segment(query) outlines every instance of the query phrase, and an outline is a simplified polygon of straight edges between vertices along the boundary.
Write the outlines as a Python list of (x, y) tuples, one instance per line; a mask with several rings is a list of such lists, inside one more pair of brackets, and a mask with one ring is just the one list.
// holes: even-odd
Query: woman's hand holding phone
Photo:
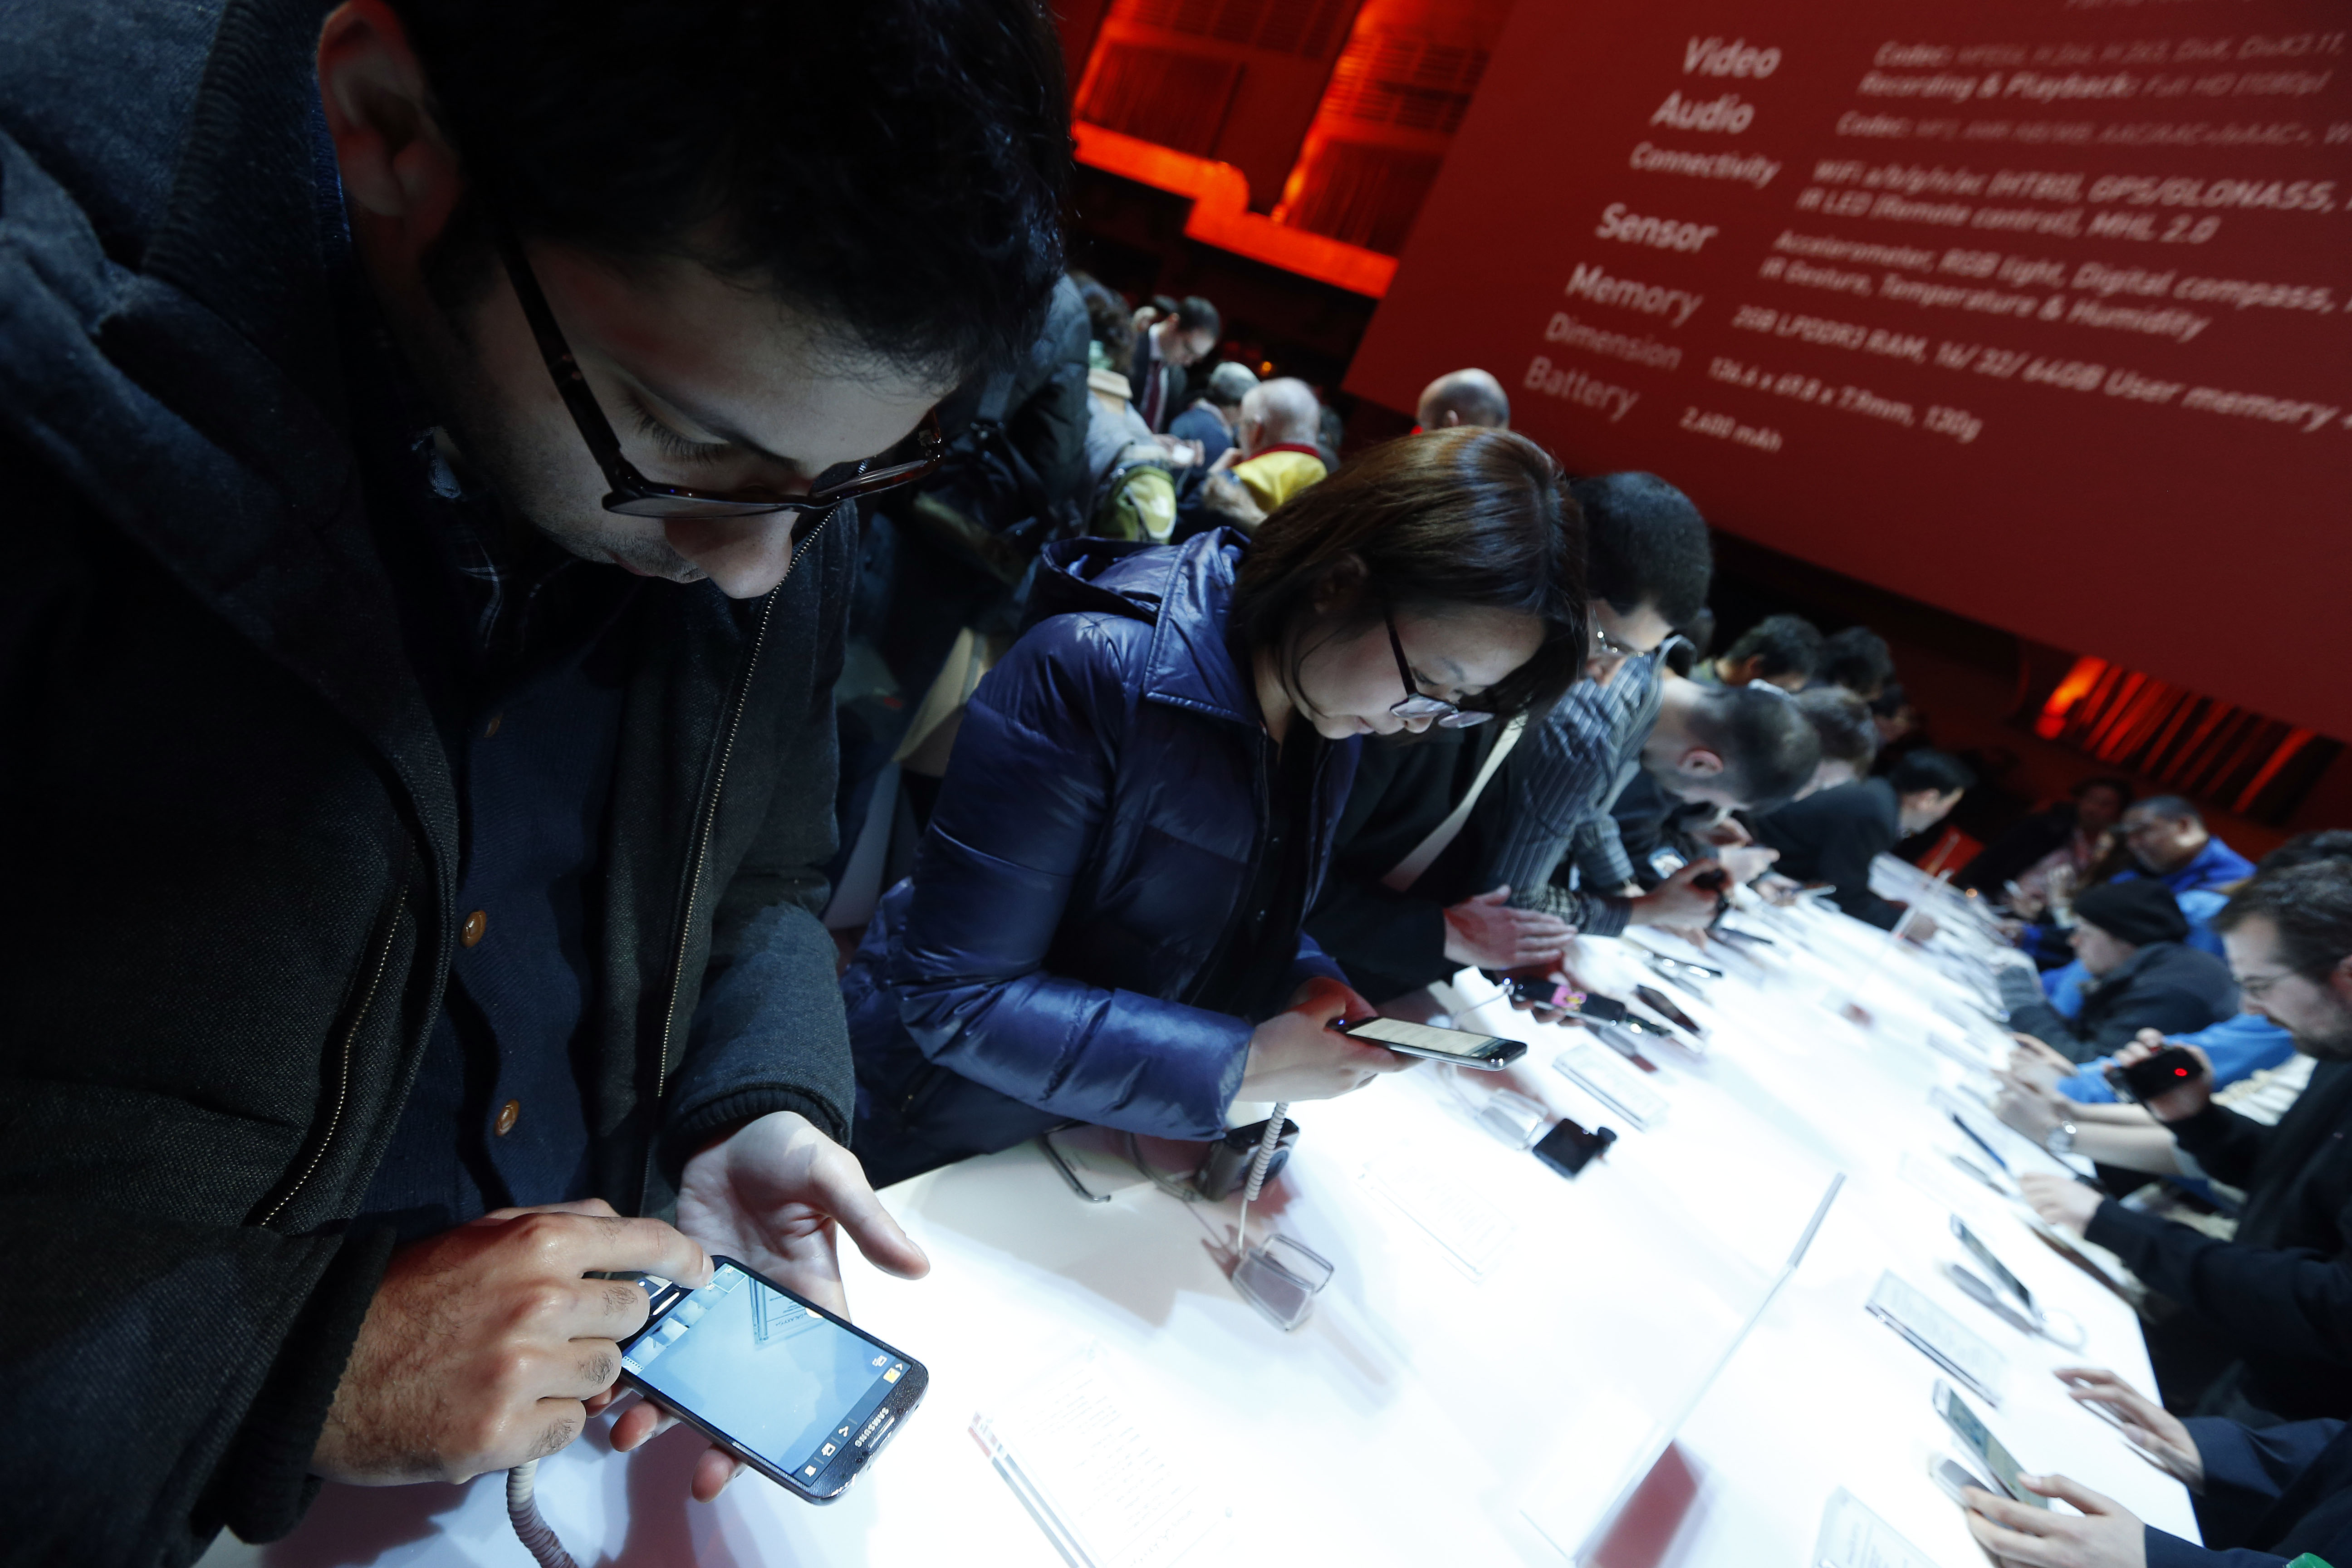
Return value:
[(2201, 1457), (2193, 1436), (2183, 1422), (2107, 1369), (2068, 1367), (2057, 1369), (2055, 1374), (2067, 1386), (2073, 1399), (2107, 1418), (2154, 1463), (2194, 1492), (2202, 1492), (2204, 1473)]
[(1293, 1101), (1336, 1098), (1363, 1086), (1381, 1074), (1402, 1070), (1413, 1059), (1351, 1038), (1330, 1026), (1335, 1020), (1359, 1020), (1374, 1016), (1377, 1009), (1343, 984), (1324, 976), (1307, 980), (1294, 995), (1291, 1006), (1259, 1024), (1253, 1032), (1244, 1073), (1235, 1099), (1245, 1101)]
[(2059, 1498), (2081, 1511), (2075, 1516), (2022, 1504), (1972, 1487), (1962, 1495), (1966, 1521), (1976, 1540), (1997, 1562), (2018, 1568), (2146, 1568), (2146, 1525), (2119, 1504), (2063, 1476), (2020, 1477), (2024, 1487), (2043, 1496)]

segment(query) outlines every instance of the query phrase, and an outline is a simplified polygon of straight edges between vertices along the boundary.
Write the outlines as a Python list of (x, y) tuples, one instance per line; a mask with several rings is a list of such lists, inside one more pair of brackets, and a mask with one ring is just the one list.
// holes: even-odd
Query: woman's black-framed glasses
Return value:
[(1433, 719), (1439, 727), (1456, 729), (1480, 724), (1496, 717), (1492, 712), (1461, 707), (1457, 704), (1421, 693), (1391, 616), (1382, 616), (1407, 697), (1389, 709), (1390, 715), (1406, 720)]
[(782, 511), (824, 514), (844, 500), (912, 483), (935, 472), (945, 458), (946, 442), (935, 411), (927, 413), (918, 429), (897, 447), (877, 457), (825, 469), (805, 494), (791, 495), (761, 486), (731, 492), (712, 492), (649, 481), (624, 455), (615, 433), (574, 360), (519, 240), (509, 230), (498, 235), (500, 256), (544, 362), (580, 434), (604, 475), (611, 490), (601, 502), (605, 510), (626, 515), (671, 519), (755, 516)]

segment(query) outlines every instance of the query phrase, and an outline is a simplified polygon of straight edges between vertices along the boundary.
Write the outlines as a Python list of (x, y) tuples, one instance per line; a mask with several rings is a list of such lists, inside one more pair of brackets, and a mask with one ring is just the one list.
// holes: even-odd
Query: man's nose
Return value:
[(672, 548), (700, 569), (730, 598), (748, 599), (763, 595), (782, 581), (792, 559), (797, 523), (816, 524), (798, 512), (784, 511), (736, 518), (667, 520), (664, 525), (666, 537)]

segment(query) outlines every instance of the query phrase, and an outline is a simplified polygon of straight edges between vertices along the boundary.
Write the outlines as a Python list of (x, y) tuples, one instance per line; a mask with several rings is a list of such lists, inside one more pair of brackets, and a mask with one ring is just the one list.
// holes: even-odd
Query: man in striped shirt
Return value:
[[(1645, 763), (1665, 789), (1683, 797), (1737, 806), (1789, 798), (1809, 780), (1819, 756), (1811, 728), (1778, 690), (1701, 687), (1663, 670), (1660, 650), (1671, 633), (1704, 608), (1712, 570), (1706, 522), (1687, 496), (1652, 474), (1631, 472), (1578, 480), (1570, 486), (1587, 520), (1592, 648), (1582, 681), (1534, 729), (1509, 764), (1509, 817), (1480, 884), (1509, 886), (1514, 905), (1551, 913), (1592, 934), (1616, 934), (1632, 922), (1702, 927), (1715, 911), (1716, 894), (1691, 884), (1716, 863), (1694, 862), (1650, 893), (1641, 892), (1608, 808)], [(1580, 886), (1573, 890), (1551, 885), (1561, 858), (1573, 856)]]

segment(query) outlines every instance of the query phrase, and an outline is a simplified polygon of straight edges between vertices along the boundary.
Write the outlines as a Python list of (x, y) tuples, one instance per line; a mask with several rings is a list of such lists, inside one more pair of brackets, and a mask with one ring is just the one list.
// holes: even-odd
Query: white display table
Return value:
[[(2064, 1470), (2166, 1529), (2195, 1538), (2187, 1494), (2063, 1394), (2049, 1368), (2099, 1363), (2151, 1386), (2136, 1319), (2125, 1302), (2035, 1238), (2015, 1208), (1948, 1158), (1971, 1149), (1934, 1095), (1965, 1095), (2005, 1042), (1964, 1000), (1973, 937), (1958, 929), (1937, 941), (1942, 964), (1830, 911), (1747, 917), (1777, 942), (1744, 959), (1708, 950), (1727, 978), (1669, 994), (1707, 1029), (1701, 1053), (1649, 1046), (1667, 1111), (1642, 1131), (1549, 1067), (1584, 1031), (1532, 1025), (1467, 973), (1460, 1022), (1531, 1041), (1509, 1085), (1622, 1140), (1572, 1183), (1484, 1128), (1474, 1112), (1494, 1080), (1423, 1067), (1343, 1100), (1294, 1108), (1304, 1132), (1289, 1170), (1250, 1215), (1331, 1258), (1339, 1270), (1305, 1327), (1285, 1335), (1238, 1298), (1223, 1276), (1234, 1205), (1183, 1205), (1094, 1144), (1080, 1149), (1081, 1175), (1111, 1201), (1083, 1202), (1034, 1145), (905, 1182), (885, 1198), (936, 1264), (927, 1281), (902, 1283), (848, 1260), (852, 1307), (860, 1321), (930, 1365), (927, 1404), (843, 1502), (818, 1510), (749, 1476), (708, 1509), (683, 1497), (696, 1440), (678, 1430), (634, 1458), (607, 1453), (597, 1430), (541, 1468), (545, 1513), (581, 1563), (1051, 1566), (1066, 1561), (973, 1429), (982, 1415), (1038, 1490), (1061, 1497), (1105, 1568), (1250, 1554), (1289, 1564), (1556, 1563), (1578, 1556), (1615, 1520), (1621, 1547), (1647, 1531), (1646, 1562), (1744, 1568), (1807, 1563), (1826, 1500), (1843, 1486), (1937, 1563), (1975, 1568), (1984, 1560), (1924, 1467), (1948, 1438), (1927, 1399), (1937, 1369), (1863, 1307), (1890, 1268), (2000, 1353), (1993, 1427), (2028, 1467)], [(225, 1542), (206, 1564), (526, 1563), (490, 1476), (467, 1488), (328, 1489), (295, 1539), (263, 1552)], [(1948, 1227), (1956, 1210), (2083, 1339), (2078, 1351), (2023, 1333), (1969, 1300), (1942, 1271), (1963, 1256)], [(1587, 983), (1620, 994), (1659, 980), (1624, 943), (1586, 941), (1577, 964)], [(1847, 1179), (1801, 1264), (1765, 1305), (1782, 1265), (1838, 1173)], [(2014, 1166), (2059, 1167), (1977, 1116)], [(1181, 1146), (1146, 1146), (1172, 1167)]]

